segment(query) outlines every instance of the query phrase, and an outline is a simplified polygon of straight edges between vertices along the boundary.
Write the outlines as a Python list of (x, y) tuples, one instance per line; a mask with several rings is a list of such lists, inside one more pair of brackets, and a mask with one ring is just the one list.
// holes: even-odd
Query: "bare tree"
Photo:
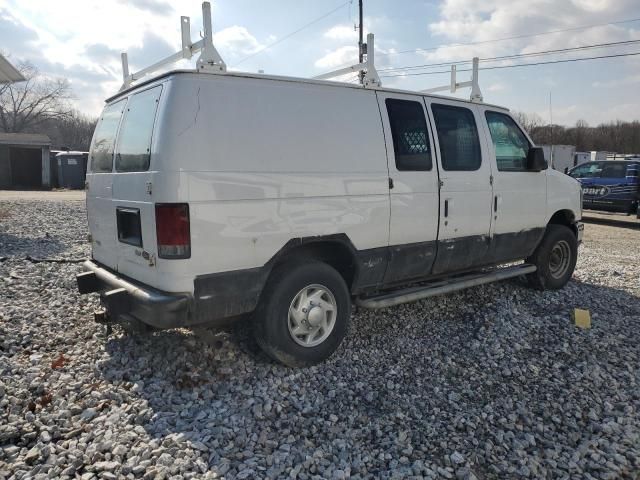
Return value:
[(513, 113), (515, 118), (522, 127), (529, 133), (531, 133), (535, 129), (543, 125), (543, 120), (539, 115), (516, 111)]
[(40, 125), (39, 131), (48, 135), (51, 140), (54, 149), (66, 149), (87, 151), (97, 122), (96, 118), (89, 117), (73, 109), (67, 117), (47, 120)]
[(575, 145), (578, 151), (600, 150), (627, 154), (640, 152), (640, 121), (616, 121), (591, 127), (585, 120), (578, 120), (573, 128), (560, 125), (546, 125), (541, 122), (537, 123), (531, 120), (531, 115), (516, 112), (516, 117), (522, 126), (528, 131), (535, 143), (539, 145), (548, 144), (562, 144)]
[(32, 131), (44, 122), (48, 120), (67, 118), (71, 112), (70, 102), (71, 92), (67, 79), (52, 79), (41, 75), (37, 68), (29, 63), (21, 63), (17, 68), (27, 80), (22, 82), (5, 84), (0, 86), (0, 128), (5, 132), (19, 132)]

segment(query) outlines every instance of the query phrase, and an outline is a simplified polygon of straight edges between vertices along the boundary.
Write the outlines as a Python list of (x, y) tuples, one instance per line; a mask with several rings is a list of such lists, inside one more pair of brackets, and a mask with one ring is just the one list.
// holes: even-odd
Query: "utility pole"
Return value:
[(554, 163), (554, 146), (553, 125), (552, 102), (552, 94), (550, 89), (549, 94), (549, 111), (550, 133), (550, 141), (551, 145), (550, 150), (550, 164), (553, 169)]
[[(359, 40), (358, 44), (359, 52), (359, 63), (363, 63), (364, 59), (364, 55), (366, 46), (363, 41), (363, 0), (359, 0)], [(364, 71), (360, 69), (359, 75), (360, 83), (363, 84), (364, 75)]]

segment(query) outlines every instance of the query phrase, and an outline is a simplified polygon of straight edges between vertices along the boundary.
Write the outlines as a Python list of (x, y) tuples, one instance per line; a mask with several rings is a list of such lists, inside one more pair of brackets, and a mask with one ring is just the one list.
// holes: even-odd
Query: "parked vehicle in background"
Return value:
[(570, 171), (570, 175), (580, 181), (583, 191), (583, 209), (599, 210), (632, 214), (636, 214), (640, 217), (638, 209), (640, 205), (640, 160), (628, 160), (620, 161), (606, 160), (608, 161), (588, 162), (578, 166)]

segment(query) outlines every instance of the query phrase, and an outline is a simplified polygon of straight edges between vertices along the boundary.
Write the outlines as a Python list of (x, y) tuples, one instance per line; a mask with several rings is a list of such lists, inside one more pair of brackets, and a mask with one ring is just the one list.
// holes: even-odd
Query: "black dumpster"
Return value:
[(87, 166), (88, 152), (69, 151), (56, 154), (57, 168), (57, 183), (59, 188), (78, 189), (84, 189)]

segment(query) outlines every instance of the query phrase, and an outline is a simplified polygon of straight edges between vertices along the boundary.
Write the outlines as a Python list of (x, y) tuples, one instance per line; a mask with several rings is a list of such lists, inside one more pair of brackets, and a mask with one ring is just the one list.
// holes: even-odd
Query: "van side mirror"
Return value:
[(537, 172), (548, 169), (548, 165), (544, 155), (544, 150), (540, 147), (530, 147), (528, 151), (527, 158), (527, 170)]

